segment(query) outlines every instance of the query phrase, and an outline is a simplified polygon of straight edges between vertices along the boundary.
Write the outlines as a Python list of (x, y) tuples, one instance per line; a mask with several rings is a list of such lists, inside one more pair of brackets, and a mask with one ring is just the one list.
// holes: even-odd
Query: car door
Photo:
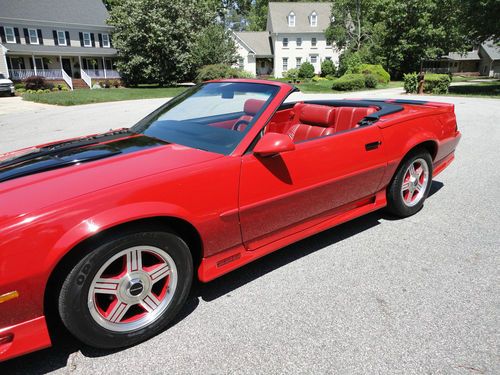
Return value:
[(239, 200), (241, 229), (244, 244), (248, 249), (252, 250), (311, 226), (335, 214), (349, 209), (348, 204), (375, 195), (386, 166), (383, 155), (383, 146), (380, 129), (376, 126), (372, 125), (298, 143), (295, 150), (270, 157), (262, 157), (249, 153), (242, 156)]

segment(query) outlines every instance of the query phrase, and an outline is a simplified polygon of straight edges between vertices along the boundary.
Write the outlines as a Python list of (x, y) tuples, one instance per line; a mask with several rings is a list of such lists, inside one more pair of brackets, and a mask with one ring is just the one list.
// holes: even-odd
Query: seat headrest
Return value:
[(245, 114), (252, 116), (259, 112), (259, 111), (265, 103), (265, 101), (264, 100), (252, 99), (247, 99), (244, 105), (244, 110)]
[(311, 104), (304, 104), (299, 107), (299, 121), (306, 124), (320, 126), (325, 127), (329, 127), (334, 125), (335, 108), (327, 106)]

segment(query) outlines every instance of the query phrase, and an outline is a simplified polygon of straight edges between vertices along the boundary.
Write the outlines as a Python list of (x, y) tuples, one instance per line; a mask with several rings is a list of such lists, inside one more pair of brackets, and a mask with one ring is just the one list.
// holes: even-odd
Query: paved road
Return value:
[[(190, 373), (199, 374), (316, 373), (361, 374), (500, 374), (500, 273), (500, 215), (499, 120), (500, 101), (492, 99), (434, 97), (431, 99), (454, 102), (463, 137), (455, 163), (438, 177), (433, 185), (432, 193), (421, 213), (404, 220), (394, 220), (381, 213), (375, 213), (327, 231), (290, 246), (200, 288), (199, 293), (192, 297), (175, 325), (155, 338), (134, 347), (115, 352), (95, 350), (66, 339), (54, 347), (0, 365), (0, 374), (29, 374), (36, 373), (73, 374)], [(125, 111), (134, 112), (148, 105), (138, 102), (74, 108), (52, 118), (60, 123), (70, 116), (73, 126), (78, 126), (71, 110), (79, 111), (80, 125), (85, 119), (96, 118), (94, 111), (99, 108), (113, 124)], [(398, 92), (370, 92), (372, 96), (394, 96)], [(26, 123), (18, 122), (19, 135), (24, 137)], [(4, 127), (0, 127), (2, 149), (9, 148), (3, 137)], [(3, 126), (11, 127), (2, 116)], [(37, 128), (41, 136), (45, 136), (43, 129)], [(150, 109), (159, 103), (151, 101)]]

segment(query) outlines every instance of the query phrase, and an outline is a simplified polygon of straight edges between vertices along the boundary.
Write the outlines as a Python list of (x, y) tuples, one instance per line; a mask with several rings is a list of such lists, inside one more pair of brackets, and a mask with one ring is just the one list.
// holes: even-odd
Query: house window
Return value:
[(312, 37), (311, 42), (312, 47), (316, 47), (317, 43), (317, 38), (313, 38)]
[(283, 47), (288, 47), (288, 38), (283, 38)]
[(244, 67), (244, 60), (243, 58), (239, 58), (238, 61), (238, 65), (239, 69), (243, 69)]
[(327, 56), (326, 59), (327, 60), (332, 60), (332, 57), (331, 56)]
[(12, 27), (5, 27), (5, 31), (6, 41), (8, 43), (16, 43), (15, 35), (14, 30)]
[(291, 27), (295, 27), (295, 14), (292, 12), (291, 12), (288, 17), (288, 26)]
[(297, 47), (301, 47), (302, 43), (302, 37), (301, 39), (300, 37), (296, 39), (296, 43)]
[(310, 26), (313, 27), (317, 27), (317, 16), (316, 12), (313, 12), (310, 17)]
[(67, 44), (66, 38), (65, 31), (57, 31), (58, 45), (62, 46), (66, 46)]
[(285, 73), (288, 69), (288, 59), (289, 58), (285, 57), (283, 59), (283, 70)]
[(110, 47), (109, 34), (102, 34), (102, 47), (104, 48), (108, 48)]
[(301, 57), (297, 57), (296, 60), (296, 68), (299, 69), (300, 69), (302, 59)]
[(36, 29), (28, 29), (29, 37), (30, 44), (39, 44), (39, 41), (37, 31)]
[(83, 41), (84, 47), (91, 47), (92, 43), (91, 42), (91, 37), (89, 32), (84, 32), (83, 35)]
[(318, 63), (317, 62), (317, 55), (311, 55), (310, 60), (311, 58), (311, 63), (314, 64)]

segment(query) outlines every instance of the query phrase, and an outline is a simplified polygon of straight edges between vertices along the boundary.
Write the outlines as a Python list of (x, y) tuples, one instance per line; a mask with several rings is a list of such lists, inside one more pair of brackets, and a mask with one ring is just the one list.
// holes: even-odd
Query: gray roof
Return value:
[(0, 18), (17, 19), (35, 21), (43, 21), (84, 25), (101, 26), (105, 26), (108, 13), (102, 1), (103, 0), (0, 0)]
[[(304, 2), (269, 2), (268, 23), (268, 30), (274, 33), (304, 33), (311, 32), (323, 33), (330, 24), (331, 14), (331, 2), (325, 2), (321, 3), (315, 2), (308, 3)], [(318, 17), (317, 27), (311, 27), (310, 25), (309, 16), (315, 11)], [(288, 16), (292, 11), (295, 15), (295, 27), (288, 27)]]
[(492, 41), (488, 41), (481, 45), (481, 46), (492, 60), (500, 60), (500, 47), (499, 45), (495, 45)]
[(247, 47), (251, 49), (254, 54), (259, 57), (269, 57), (273, 55), (270, 38), (268, 32), (235, 32), (235, 34)]
[(56, 55), (70, 55), (93, 56), (113, 56), (117, 54), (117, 50), (113, 48), (76, 47), (51, 46), (39, 45), (6, 44), (5, 47), (10, 52), (22, 54), (27, 54)]
[(480, 58), (477, 50), (473, 51), (464, 53), (454, 52), (450, 52), (445, 58), (452, 60), (462, 61), (467, 60), (481, 60), (481, 58)]

